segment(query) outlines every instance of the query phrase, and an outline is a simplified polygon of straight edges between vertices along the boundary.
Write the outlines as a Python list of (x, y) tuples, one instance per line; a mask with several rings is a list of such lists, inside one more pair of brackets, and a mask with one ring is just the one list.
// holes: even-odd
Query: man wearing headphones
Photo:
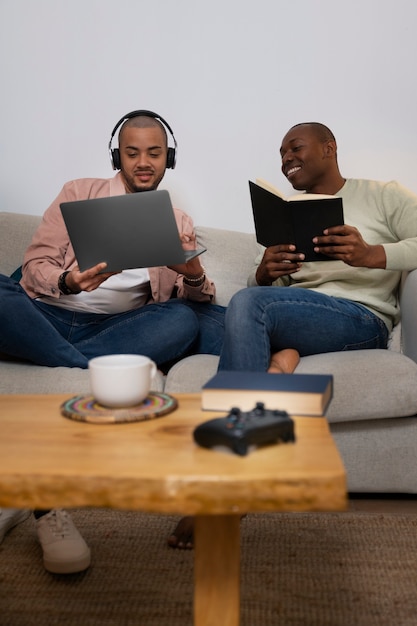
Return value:
[[(215, 285), (206, 275), (198, 257), (177, 266), (132, 269), (117, 273), (105, 272), (106, 264), (100, 263), (84, 271), (79, 270), (60, 209), (61, 202), (106, 197), (157, 189), (167, 168), (174, 168), (177, 144), (171, 128), (162, 117), (151, 111), (139, 110), (126, 114), (115, 126), (109, 142), (110, 155), (116, 174), (112, 179), (79, 179), (68, 182), (46, 212), (25, 254), (20, 284), (0, 274), (0, 351), (13, 357), (52, 367), (59, 366), (87, 368), (89, 359), (100, 355), (116, 353), (134, 353), (147, 355), (161, 367), (190, 353), (219, 354), (222, 345), (224, 308), (211, 303), (215, 294)], [(45, 569), (55, 573), (72, 573), (86, 569), (90, 563), (90, 550), (66, 511), (35, 511), (38, 536), (42, 547)], [(191, 218), (179, 209), (173, 209), (183, 244), (191, 244), (196, 240)], [(23, 519), (22, 512), (8, 509), (0, 517), (0, 535), (2, 528), (2, 516), (6, 521), (5, 532)], [(119, 148), (111, 149), (113, 137), (119, 127)], [(175, 147), (168, 147), (166, 127), (171, 134)]]

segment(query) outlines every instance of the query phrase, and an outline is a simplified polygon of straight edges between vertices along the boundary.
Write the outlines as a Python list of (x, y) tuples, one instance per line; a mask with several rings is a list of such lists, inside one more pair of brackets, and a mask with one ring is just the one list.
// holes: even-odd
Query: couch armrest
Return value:
[(41, 217), (27, 214), (4, 212), (0, 212), (0, 273), (9, 276), (22, 264), (25, 251), (29, 244), (36, 229), (39, 225), (41, 221)]
[(417, 270), (412, 270), (407, 276), (404, 282), (400, 298), (402, 337), (402, 350), (405, 355), (417, 362)]

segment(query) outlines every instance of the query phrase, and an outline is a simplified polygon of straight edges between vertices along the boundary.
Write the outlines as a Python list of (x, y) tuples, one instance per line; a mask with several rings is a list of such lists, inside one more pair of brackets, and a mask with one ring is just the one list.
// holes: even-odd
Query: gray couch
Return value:
[[(339, 448), (347, 470), (349, 492), (417, 493), (417, 270), (404, 277), (401, 296), (402, 320), (392, 333), (389, 349), (325, 354), (302, 358), (296, 371), (300, 373), (329, 373), (334, 375), (334, 397), (327, 414), (332, 433)], [(198, 226), (197, 233), (200, 242), (208, 249), (204, 256), (204, 263), (208, 273), (216, 282), (218, 303), (226, 306), (233, 293), (244, 287), (257, 249), (254, 237), (250, 234)], [(87, 371), (62, 367), (50, 368), (15, 362), (4, 359), (0, 361), (0, 393), (85, 393), (89, 392)], [(21, 263), (23, 254), (41, 217), (10, 213), (0, 213), (0, 273), (10, 275)], [(218, 358), (210, 355), (196, 355), (185, 359), (174, 365), (165, 377), (159, 374), (152, 387), (170, 393), (198, 392), (205, 381), (216, 372)]]

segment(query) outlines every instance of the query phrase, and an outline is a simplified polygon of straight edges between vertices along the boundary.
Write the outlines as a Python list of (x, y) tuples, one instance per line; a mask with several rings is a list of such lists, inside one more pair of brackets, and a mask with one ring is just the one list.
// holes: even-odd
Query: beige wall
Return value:
[(417, 7), (415, 0), (350, 0), (299, 0), (293, 4), (279, 0), (155, 0), (151, 3), (140, 0), (36, 0), (0, 0), (1, 153), (0, 209), (41, 214), (69, 178), (112, 175), (106, 147), (114, 124), (125, 113), (137, 108), (150, 108), (161, 114), (172, 126), (179, 144), (177, 170), (167, 173), (164, 183), (171, 191), (175, 203), (191, 213), (197, 223), (249, 231), (253, 230), (247, 179), (265, 177), (288, 193), (290, 189), (281, 174), (278, 151), (282, 136), (292, 124), (313, 119), (329, 124), (338, 138), (340, 161), (344, 175), (383, 179), (395, 178), (417, 192), (416, 103), (415, 61), (417, 57), (415, 30)]

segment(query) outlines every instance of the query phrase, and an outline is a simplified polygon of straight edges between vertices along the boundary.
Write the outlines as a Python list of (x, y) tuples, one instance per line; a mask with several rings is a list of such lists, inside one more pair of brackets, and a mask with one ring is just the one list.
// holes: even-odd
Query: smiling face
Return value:
[(162, 129), (157, 125), (152, 125), (148, 127), (138, 127), (127, 124), (122, 129), (119, 138), (119, 143), (121, 170), (127, 193), (133, 193), (157, 189), (165, 173), (167, 157), (167, 138)]
[(335, 193), (326, 189), (333, 185), (335, 175), (338, 171), (336, 156), (337, 147), (334, 138), (323, 131), (322, 125), (302, 124), (290, 129), (283, 139), (280, 151), (282, 162), (281, 170), (295, 189), (315, 193)]

